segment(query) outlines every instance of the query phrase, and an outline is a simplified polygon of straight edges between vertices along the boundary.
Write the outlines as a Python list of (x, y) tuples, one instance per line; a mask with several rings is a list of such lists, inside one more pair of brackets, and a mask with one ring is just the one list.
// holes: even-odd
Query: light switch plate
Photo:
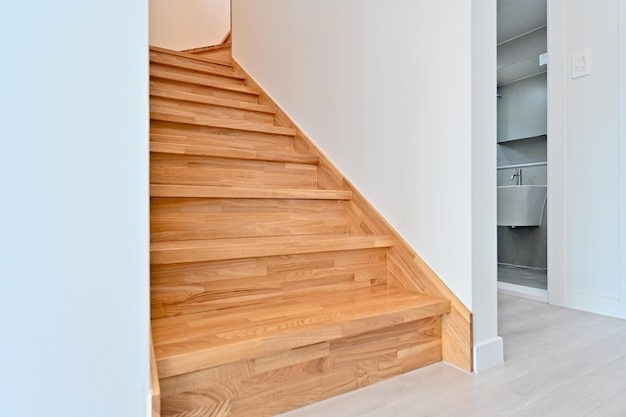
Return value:
[(588, 75), (590, 74), (590, 52), (589, 48), (573, 51), (572, 58), (572, 78), (576, 78)]
[(539, 65), (542, 66), (547, 65), (548, 63), (548, 52), (539, 55)]

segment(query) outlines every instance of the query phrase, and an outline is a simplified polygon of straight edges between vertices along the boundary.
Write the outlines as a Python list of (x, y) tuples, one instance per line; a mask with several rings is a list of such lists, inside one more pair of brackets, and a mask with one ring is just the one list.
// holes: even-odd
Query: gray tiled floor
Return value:
[(498, 264), (498, 281), (518, 285), (547, 290), (547, 270), (543, 269), (527, 268), (502, 264)]
[(557, 417), (626, 417), (626, 321), (572, 310), (501, 294), (499, 298), (499, 332), (505, 342), (505, 363), (480, 373), (471, 375), (441, 363), (433, 365), (306, 407), (281, 415), (283, 417)]

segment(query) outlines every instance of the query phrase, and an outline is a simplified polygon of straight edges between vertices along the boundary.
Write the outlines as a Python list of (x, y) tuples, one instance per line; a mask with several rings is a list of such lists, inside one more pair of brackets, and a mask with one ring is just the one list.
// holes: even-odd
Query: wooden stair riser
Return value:
[(203, 85), (195, 83), (174, 80), (161, 77), (151, 76), (150, 81), (150, 85), (165, 90), (170, 90), (209, 96), (224, 99), (252, 103), (258, 103), (258, 94), (247, 92), (238, 91), (227, 88), (228, 84)]
[(183, 114), (166, 111), (151, 109), (150, 114), (151, 121), (161, 121), (173, 123), (177, 123), (182, 125), (199, 126), (214, 129), (216, 133), (227, 132), (243, 132), (255, 134), (276, 135), (281, 135), (293, 137), (294, 133), (292, 129), (274, 126), (269, 124), (239, 120), (234, 120), (198, 114)]
[(231, 84), (241, 86), (245, 86), (245, 80), (239, 75), (232, 72), (230, 74), (224, 71), (200, 71), (187, 67), (183, 67), (151, 62), (151, 69), (156, 69), (160, 71), (165, 71), (169, 73), (197, 77), (201, 77), (207, 80), (212, 80), (221, 83)]
[(186, 115), (205, 116), (238, 122), (252, 122), (273, 125), (273, 114), (226, 107), (218, 105), (205, 104), (152, 96), (150, 100), (150, 111), (169, 112), (173, 114)]
[(189, 84), (217, 88), (229, 91), (243, 93), (258, 97), (259, 93), (258, 88), (247, 86), (239, 82), (233, 84), (231, 76), (224, 79), (220, 77), (208, 77), (207, 74), (202, 74), (179, 69), (175, 67), (152, 65), (150, 67), (150, 79), (173, 81), (185, 84)]
[(220, 64), (209, 62), (205, 59), (201, 61), (196, 58), (201, 55), (191, 56), (177, 56), (154, 51), (150, 51), (150, 60), (151, 64), (157, 64), (173, 66), (198, 71), (202, 73), (210, 72), (241, 79), (246, 77), (233, 69), (232, 64), (225, 65), (224, 63)]
[(279, 297), (290, 291), (341, 284), (366, 286), (384, 284), (386, 277), (386, 248), (376, 248), (350, 251), (315, 253), (218, 261), (162, 265), (153, 265), (151, 269), (151, 284), (152, 318), (157, 318), (210, 311), (250, 304), (257, 304), (273, 297)]
[(348, 201), (351, 199), (351, 192), (342, 190), (323, 190), (313, 189), (309, 190), (272, 188), (271, 189), (243, 187), (229, 187), (197, 186), (150, 184), (150, 193), (151, 197), (173, 198), (212, 198), (235, 199), (252, 199), (321, 200)]
[(224, 69), (230, 70), (234, 69), (232, 57), (226, 59), (213, 57), (209, 55), (204, 57), (202, 54), (193, 54), (184, 51), (180, 52), (154, 46), (150, 46), (150, 55), (155, 54), (164, 55), (178, 59), (184, 60), (190, 62), (200, 63), (208, 67), (213, 66), (217, 66)]
[(316, 188), (316, 165), (286, 163), (248, 160), (238, 160), (208, 157), (151, 153), (150, 181), (154, 184), (169, 184), (192, 185), (227, 186), (312, 189)]
[(161, 241), (247, 237), (346, 233), (346, 205), (345, 201), (319, 200), (257, 199), (217, 199), (195, 198), (151, 198), (151, 241)]
[(441, 360), (441, 318), (435, 317), (389, 327), (335, 340), (233, 363), (210, 369), (161, 380), (163, 416), (181, 416), (185, 415), (214, 416), (213, 410), (223, 407), (234, 417), (270, 416), (380, 381), (389, 377)]
[(264, 104), (244, 102), (218, 98), (214, 97), (166, 89), (162, 89), (157, 86), (151, 86), (150, 92), (151, 97), (160, 97), (195, 103), (215, 105), (237, 109), (271, 114), (273, 117), (276, 113), (276, 110), (274, 106)]
[(185, 144), (193, 146), (205, 146), (237, 150), (264, 152), (271, 152), (288, 154), (292, 154), (293, 138), (288, 136), (278, 135), (256, 134), (252, 132), (234, 131), (227, 131), (199, 126), (177, 124), (168, 122), (152, 121), (150, 128), (151, 135), (150, 140), (153, 142), (161, 142)]
[(151, 65), (153, 62), (168, 65), (192, 69), (197, 68), (204, 72), (206, 71), (210, 71), (228, 76), (240, 77), (241, 73), (235, 70), (231, 64), (224, 60), (208, 60), (200, 55), (184, 56), (177, 56), (168, 54), (164, 54), (150, 50)]
[(371, 248), (388, 248), (393, 246), (393, 239), (389, 236), (352, 236), (323, 234), (325, 235), (299, 235), (221, 239), (179, 241), (151, 242), (150, 255), (151, 265), (159, 265), (248, 258), (313, 253), (355, 250)]
[(228, 63), (232, 63), (231, 53), (231, 45), (226, 46), (218, 47), (207, 50), (193, 50), (189, 52), (196, 56), (198, 56), (217, 61)]
[[(199, 145), (191, 145), (183, 143), (162, 142), (150, 141), (150, 152), (155, 153), (201, 156), (232, 159), (237, 159), (303, 164), (317, 165), (319, 161), (318, 157), (307, 155), (288, 154), (277, 152), (269, 152), (241, 149), (234, 149), (226, 147)], [(190, 196), (186, 195), (183, 197), (200, 197), (200, 195)], [(174, 197), (174, 195), (161, 195), (165, 197)], [(254, 199), (260, 197), (250, 197)]]

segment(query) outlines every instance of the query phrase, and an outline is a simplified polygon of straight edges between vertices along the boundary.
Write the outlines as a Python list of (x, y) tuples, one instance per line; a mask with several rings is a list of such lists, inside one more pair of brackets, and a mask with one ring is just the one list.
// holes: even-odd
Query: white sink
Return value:
[(541, 225), (544, 210), (547, 196), (547, 186), (543, 185), (515, 185), (513, 186), (503, 186), (497, 187), (497, 222), (498, 226), (537, 226)]

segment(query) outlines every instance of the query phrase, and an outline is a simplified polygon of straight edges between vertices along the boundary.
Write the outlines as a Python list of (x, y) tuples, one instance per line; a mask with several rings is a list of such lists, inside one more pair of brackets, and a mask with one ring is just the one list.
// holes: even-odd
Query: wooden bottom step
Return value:
[(152, 321), (155, 352), (160, 380), (163, 416), (269, 416), (369, 384), (441, 360), (441, 315), (450, 311), (450, 301), (387, 286), (349, 288), (329, 286), (293, 292), (259, 305), (242, 306), (218, 311), (157, 319)]

